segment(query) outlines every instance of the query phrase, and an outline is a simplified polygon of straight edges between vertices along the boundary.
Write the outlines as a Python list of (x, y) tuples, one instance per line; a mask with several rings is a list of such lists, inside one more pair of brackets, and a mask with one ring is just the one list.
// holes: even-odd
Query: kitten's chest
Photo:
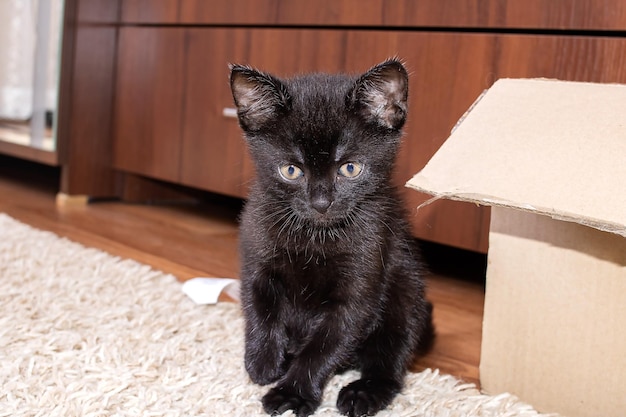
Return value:
[(276, 272), (283, 284), (284, 292), (284, 299), (291, 304), (305, 308), (329, 305), (342, 299), (345, 294), (341, 291), (345, 288), (346, 272), (349, 268), (349, 260), (342, 256), (336, 255), (333, 259), (318, 253), (311, 254), (307, 257), (297, 255), (292, 253), (281, 259), (281, 264), (276, 266)]

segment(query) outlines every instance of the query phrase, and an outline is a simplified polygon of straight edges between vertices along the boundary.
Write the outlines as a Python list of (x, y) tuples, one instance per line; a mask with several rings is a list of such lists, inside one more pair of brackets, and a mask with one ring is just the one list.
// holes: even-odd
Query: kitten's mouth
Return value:
[(317, 212), (313, 212), (309, 219), (308, 226), (313, 229), (329, 231), (330, 230), (334, 230), (341, 229), (345, 226), (347, 222), (345, 217), (331, 214), (327, 213), (323, 214)]
[(341, 216), (338, 216), (329, 211), (326, 211), (323, 213), (312, 209), (311, 213), (310, 218), (315, 224), (324, 225), (329, 225), (339, 223), (341, 222), (342, 218)]
[(333, 232), (344, 229), (349, 222), (349, 218), (343, 210), (338, 210), (333, 203), (327, 209), (322, 212), (311, 207), (310, 206), (298, 212), (296, 223), (300, 223), (300, 228), (307, 229), (312, 232), (317, 233)]

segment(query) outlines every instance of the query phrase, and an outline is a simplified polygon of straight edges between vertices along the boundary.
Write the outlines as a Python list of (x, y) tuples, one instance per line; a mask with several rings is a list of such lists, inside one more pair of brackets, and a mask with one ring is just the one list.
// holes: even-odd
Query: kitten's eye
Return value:
[(342, 165), (339, 169), (339, 174), (345, 177), (350, 178), (354, 178), (358, 177), (361, 173), (363, 169), (363, 165), (359, 163), (355, 162), (349, 162)]
[(279, 171), (282, 177), (288, 180), (292, 181), (297, 179), (304, 175), (303, 171), (298, 167), (294, 165), (288, 164), (290, 165), (284, 165), (279, 168)]

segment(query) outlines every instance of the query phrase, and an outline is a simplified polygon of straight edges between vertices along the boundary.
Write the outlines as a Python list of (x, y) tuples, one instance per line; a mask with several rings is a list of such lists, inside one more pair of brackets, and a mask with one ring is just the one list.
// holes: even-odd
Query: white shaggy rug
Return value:
[[(0, 416), (103, 416), (264, 416), (259, 400), (267, 388), (255, 386), (248, 379), (242, 365), (242, 319), (237, 304), (224, 303), (214, 306), (197, 306), (182, 293), (180, 284), (175, 278), (133, 261), (121, 259), (32, 228), (0, 213)], [(389, 409), (378, 416), (525, 416), (541, 416), (511, 395), (483, 396), (471, 385), (431, 370), (409, 375), (405, 389)], [(351, 373), (333, 379), (328, 387), (324, 402), (315, 416), (336, 416), (335, 402), (338, 389), (357, 374)]]

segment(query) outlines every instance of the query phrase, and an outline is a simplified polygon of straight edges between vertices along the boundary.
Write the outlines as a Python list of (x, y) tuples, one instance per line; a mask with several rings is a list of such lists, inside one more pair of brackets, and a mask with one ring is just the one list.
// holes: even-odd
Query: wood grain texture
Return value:
[(385, 25), (404, 26), (422, 26), (464, 28), (509, 29), (566, 30), (622, 30), (626, 25), (626, 4), (609, 0), (533, 0), (517, 1), (495, 0), (464, 0), (442, 1), (433, 0), (421, 1), (403, 0), (391, 7), (387, 6), (383, 20)]
[(59, 165), (58, 151), (49, 151), (40, 149), (30, 146), (13, 143), (0, 139), (0, 154), (3, 154), (26, 159), (50, 165)]
[(537, 0), (516, 1), (494, 0), (397, 0), (392, 2), (383, 0), (326, 0), (320, 1), (294, 0), (181, 0), (180, 22), (192, 24), (278, 25), (329, 26), (370, 26), (454, 28), (569, 30), (623, 30), (626, 26), (626, 4), (609, 0)]
[(180, 155), (184, 98), (184, 68), (185, 64), (184, 43), (184, 30), (175, 28), (162, 29), (128, 27), (120, 29), (119, 53), (116, 74), (117, 83), (116, 87), (113, 150), (113, 167), (116, 169), (176, 182), (180, 175)]
[(120, 21), (124, 23), (177, 23), (179, 19), (178, 17), (180, 4), (180, 0), (123, 0), (121, 3)]
[(233, 1), (219, 0), (208, 2), (201, 0), (186, 0), (181, 3), (180, 19), (181, 23), (226, 24), (265, 24), (274, 25), (278, 24), (293, 25), (376, 25), (381, 23), (381, 15), (383, 0), (375, 0), (361, 1), (357, 0), (323, 1), (314, 2), (303, 0), (284, 1), (280, 0), (237, 0)]
[(230, 31), (221, 29), (210, 30), (204, 29), (189, 29), (187, 33), (187, 53), (184, 126), (182, 148), (181, 182), (187, 185), (198, 187), (233, 196), (246, 196), (248, 182), (250, 178), (250, 163), (236, 118), (224, 117), (224, 109), (234, 107), (230, 91), (228, 63), (240, 61), (247, 52), (248, 41), (245, 32)]
[[(0, 156), (0, 211), (35, 227), (53, 232), (87, 246), (94, 247), (124, 258), (131, 258), (173, 275), (183, 280), (198, 276), (237, 277), (239, 268), (237, 217), (241, 206), (232, 201), (226, 204), (210, 200), (200, 205), (134, 205), (116, 202), (103, 202), (77, 206), (59, 207), (55, 205), (58, 170)], [(475, 255), (460, 251), (450, 251), (442, 247), (435, 246), (423, 252), (429, 266), (434, 272), (428, 278), (428, 298), (434, 303), (434, 317), (437, 330), (437, 339), (431, 353), (415, 362), (413, 369), (418, 371), (431, 366), (471, 382), (478, 382), (478, 369), (484, 296), (484, 261), (475, 262)]]
[(77, 22), (88, 24), (99, 23), (117, 23), (119, 17), (120, 5), (121, 0), (65, 0), (65, 9), (74, 9), (75, 13), (74, 17)]
[(80, 194), (100, 196), (114, 196), (115, 184), (115, 176), (111, 166), (112, 107), (114, 89), (114, 72), (116, 36), (116, 28), (105, 26), (84, 26), (79, 24), (70, 28), (73, 33), (69, 37), (72, 41), (70, 50), (63, 52), (63, 60), (61, 70), (61, 86), (65, 88), (60, 91), (59, 123), (57, 131), (59, 158), (63, 166), (61, 182), (61, 190), (67, 194)]

